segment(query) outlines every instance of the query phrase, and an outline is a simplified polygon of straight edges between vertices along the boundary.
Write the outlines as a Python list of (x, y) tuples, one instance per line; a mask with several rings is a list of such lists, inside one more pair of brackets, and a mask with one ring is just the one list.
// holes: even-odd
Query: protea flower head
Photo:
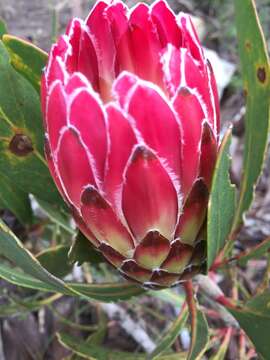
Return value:
[(71, 210), (79, 228), (112, 265), (119, 269), (124, 276), (147, 287), (158, 288), (171, 286), (187, 279), (201, 270), (205, 259), (205, 243), (204, 228), (209, 191), (218, 148), (219, 116), (218, 96), (213, 72), (205, 56), (189, 16), (183, 13), (175, 16), (164, 0), (159, 0), (150, 6), (140, 3), (130, 10), (119, 0), (112, 2), (98, 1), (85, 21), (76, 18), (72, 20), (65, 33), (51, 49), (49, 61), (42, 80), (42, 104), (46, 134), (46, 155), (51, 173), (58, 188)]

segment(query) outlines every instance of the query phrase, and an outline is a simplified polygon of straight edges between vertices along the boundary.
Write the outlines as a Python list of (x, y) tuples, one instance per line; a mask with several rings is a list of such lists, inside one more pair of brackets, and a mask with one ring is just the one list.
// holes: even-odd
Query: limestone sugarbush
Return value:
[(157, 1), (151, 7), (141, 3), (129, 10), (120, 0), (112, 3), (100, 1), (93, 8), (85, 21), (76, 18), (72, 20), (66, 31), (52, 47), (42, 81), (42, 105), (46, 135), (46, 155), (50, 170), (58, 189), (69, 206), (79, 228), (112, 265), (118, 268), (124, 276), (147, 287), (158, 288), (170, 286), (186, 280), (203, 269), (206, 255), (204, 230), (209, 191), (217, 154), (219, 137), (219, 110), (217, 89), (212, 69), (204, 54), (190, 17), (182, 12), (176, 17), (164, 1)]

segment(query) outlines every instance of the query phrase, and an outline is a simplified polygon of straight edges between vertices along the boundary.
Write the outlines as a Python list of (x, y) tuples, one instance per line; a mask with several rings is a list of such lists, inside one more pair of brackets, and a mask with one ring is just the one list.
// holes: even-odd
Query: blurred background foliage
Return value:
[[(139, 297), (113, 304), (99, 301), (100, 289), (97, 296), (93, 288), (89, 298), (70, 297), (59, 293), (54, 294), (15, 286), (21, 273), (5, 274), (12, 282), (0, 281), (0, 360), (79, 359), (85, 358), (126, 360), (130, 358), (126, 352), (133, 353), (132, 359), (147, 359), (142, 353), (149, 352), (148, 360), (154, 358), (154, 348), (162, 343), (168, 354), (159, 359), (185, 359), (191, 340), (188, 324), (182, 312), (177, 322), (173, 322), (184, 302), (184, 294), (181, 288), (148, 293)], [(76, 242), (74, 225), (60, 200), (57, 207), (42, 200), (31, 197), (31, 206), (27, 200), (17, 204), (11, 212), (0, 199), (0, 214), (3, 221), (8, 225), (24, 244), (51, 273), (70, 282), (100, 283), (111, 282), (123, 284), (117, 272), (111, 267), (104, 263), (97, 253), (91, 249), (85, 239), (81, 238)], [(223, 130), (227, 128), (229, 123), (233, 122), (232, 152), (233, 158), (231, 177), (235, 184), (239, 186), (243, 156), (244, 119), (245, 109), (237, 43), (233, 1), (217, 0), (170, 0), (169, 4), (175, 12), (184, 11), (191, 13), (199, 20), (204, 46), (214, 51), (223, 59), (236, 66), (235, 72), (224, 90), (221, 105)], [(257, 187), (255, 201), (237, 238), (236, 245), (237, 252), (259, 245), (258, 258), (249, 257), (238, 266), (227, 266), (212, 276), (227, 295), (240, 300), (248, 300), (254, 294), (269, 288), (270, 268), (269, 256), (262, 256), (269, 247), (270, 225), (270, 173), (268, 156), (265, 168)], [(86, 0), (55, 1), (39, 0), (0, 0), (0, 17), (4, 19), (11, 34), (22, 37), (48, 51), (52, 42), (63, 32), (70, 18), (74, 16), (85, 17), (93, 3)], [(257, 359), (254, 347), (242, 331), (226, 324), (209, 298), (201, 294), (199, 299), (210, 326), (209, 335), (202, 346), (205, 359)], [(270, 0), (257, 0), (256, 4), (268, 46), (270, 46)], [(12, 200), (14, 196), (22, 197), (9, 187), (2, 176), (2, 188), (6, 185)], [(72, 241), (74, 245), (70, 257), (71, 261), (67, 263), (67, 252)], [(72, 265), (72, 259), (80, 257), (82, 267)], [(207, 333), (203, 317), (200, 317), (201, 331)], [(163, 336), (169, 328), (172, 336), (164, 340)], [(129, 6), (135, 5), (135, 1), (127, 1)], [(7, 261), (0, 257), (1, 265)], [(45, 250), (53, 248), (49, 255)], [(112, 350), (119, 352), (112, 356)], [(111, 292), (120, 290), (111, 288)]]

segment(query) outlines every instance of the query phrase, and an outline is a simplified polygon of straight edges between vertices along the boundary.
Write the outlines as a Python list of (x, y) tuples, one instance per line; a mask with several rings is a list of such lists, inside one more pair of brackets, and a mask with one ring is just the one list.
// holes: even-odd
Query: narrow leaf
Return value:
[(67, 275), (72, 271), (73, 265), (70, 264), (68, 260), (68, 256), (69, 246), (66, 246), (60, 245), (55, 247), (47, 249), (39, 253), (36, 257), (36, 258), (44, 268), (57, 277), (63, 278)]
[(79, 296), (90, 299), (94, 299), (102, 301), (109, 301), (126, 300), (130, 298), (144, 293), (145, 291), (140, 287), (127, 283), (105, 284), (94, 284), (65, 283), (48, 272), (30, 252), (26, 250), (18, 239), (4, 223), (0, 221), (0, 255), (2, 255), (12, 262), (26, 273), (24, 274), (19, 272), (4, 265), (0, 265), (0, 277), (10, 282), (20, 286), (46, 291), (55, 292), (75, 296)]
[(229, 151), (231, 140), (231, 131), (230, 129), (224, 137), (220, 148), (213, 179), (209, 202), (208, 209), (207, 232), (207, 246), (208, 268), (209, 269), (219, 252), (224, 246), (227, 237), (230, 232), (235, 211), (236, 197), (235, 187), (231, 184), (229, 175), (230, 163)]
[[(41, 281), (32, 276), (31, 276), (9, 266), (2, 264), (0, 264), (0, 277), (8, 282), (18, 286), (35, 290), (40, 290), (46, 292), (57, 292), (55, 286), (47, 282)], [(61, 293), (65, 293), (60, 291), (59, 291)]]
[(183, 294), (179, 294), (175, 293), (172, 289), (163, 289), (165, 290), (153, 291), (149, 291), (148, 294), (152, 296), (160, 299), (165, 302), (170, 303), (176, 307), (182, 308), (181, 307), (185, 300), (185, 296), (183, 292)]
[(227, 330), (222, 343), (219, 348), (217, 353), (210, 359), (212, 360), (224, 360), (228, 349), (231, 338), (232, 332), (232, 328), (228, 328), (228, 330)]
[(62, 296), (58, 294), (54, 294), (54, 295), (47, 297), (44, 299), (40, 300), (36, 300), (34, 297), (21, 300), (22, 299), (12, 299), (12, 303), (8, 304), (0, 305), (0, 317), (12, 316), (16, 315), (20, 315), (25, 312), (35, 311), (44, 306), (50, 305), (52, 303), (61, 297)]
[(247, 109), (245, 121), (245, 135), (244, 164), (238, 206), (233, 229), (237, 229), (242, 222), (242, 216), (250, 207), (253, 197), (254, 186), (255, 186), (262, 169), (266, 151), (269, 128), (269, 119), (270, 109), (269, 105), (270, 87), (270, 77), (269, 62), (266, 44), (257, 14), (254, 0), (235, 0), (235, 14), (238, 36), (239, 50), (243, 76), (244, 85), (247, 101)]
[(18, 219), (22, 224), (32, 224), (32, 211), (30, 202), (28, 194), (22, 191), (18, 188), (12, 183), (2, 174), (0, 174), (0, 208), (9, 209)]
[(79, 264), (77, 265), (81, 265), (85, 262), (89, 262), (92, 265), (96, 265), (104, 262), (104, 258), (103, 257), (100, 253), (96, 251), (88, 239), (80, 232), (79, 232), (75, 238), (68, 255), (69, 259), (69, 261), (73, 264), (77, 262)]
[(236, 319), (239, 323), (241, 327), (246, 333), (254, 345), (258, 354), (262, 359), (269, 360), (269, 344), (270, 322), (270, 292), (269, 290), (264, 293), (255, 297), (238, 309), (227, 308)]
[(176, 339), (179, 335), (181, 329), (182, 329), (186, 322), (188, 317), (188, 310), (187, 306), (184, 306), (183, 310), (182, 310), (177, 318), (173, 323), (169, 329), (164, 336), (163, 335), (160, 342), (154, 351), (149, 355), (148, 359), (157, 359), (159, 355), (163, 353), (174, 343)]
[[(9, 282), (16, 285), (31, 289), (44, 291), (45, 292), (59, 292), (63, 294), (78, 296), (90, 300), (96, 300), (106, 302), (128, 300), (133, 297), (145, 293), (145, 291), (141, 288), (132, 284), (126, 283), (116, 283), (94, 284), (83, 284), (66, 282), (65, 284), (69, 291), (57, 291), (54, 285), (48, 282), (44, 282), (37, 279), (32, 276), (25, 274), (20, 271), (11, 268), (0, 263), (0, 277)], [(75, 292), (71, 294), (71, 288)]]
[[(104, 347), (99, 347), (92, 344), (88, 344), (84, 342), (78, 342), (78, 339), (66, 334), (61, 333), (60, 335), (58, 332), (57, 336), (59, 341), (63, 346), (86, 359), (95, 360), (146, 360), (148, 356), (141, 354), (134, 354), (126, 352), (114, 351), (104, 349)], [(186, 359), (186, 355), (182, 353), (176, 353), (178, 354), (167, 355), (159, 357), (160, 360), (182, 360)]]
[(206, 351), (209, 340), (208, 324), (204, 314), (198, 309), (197, 308), (196, 317), (194, 323), (195, 326), (192, 330), (192, 341), (190, 350), (188, 356), (187, 360), (198, 360), (204, 353)]
[(53, 182), (43, 155), (44, 141), (44, 133), (41, 116), (39, 96), (30, 83), (18, 73), (14, 69), (11, 65), (9, 55), (1, 40), (0, 42), (0, 135), (1, 139), (0, 144), (0, 173), (4, 174), (6, 178), (23, 191), (27, 193), (31, 193), (49, 202), (58, 203), (63, 203), (61, 198)]
[(39, 94), (40, 88), (40, 84), (42, 72), (47, 62), (48, 58), (48, 54), (33, 44), (17, 37), (7, 34), (3, 36), (3, 42), (9, 53), (11, 58), (11, 63), (17, 71), (23, 75), (28, 81), (30, 81), (35, 88)]
[(0, 219), (0, 255), (2, 255), (22, 269), (24, 272), (37, 279), (44, 283), (48, 284), (52, 287), (53, 291), (69, 294), (73, 294), (72, 290), (66, 287), (66, 286), (61, 280), (56, 278), (41, 266), (41, 265), (29, 251), (25, 249), (19, 240), (4, 223)]
[(41, 208), (46, 214), (51, 221), (56, 224), (61, 228), (69, 233), (69, 234), (73, 235), (77, 232), (76, 231), (71, 225), (70, 220), (70, 216), (68, 213), (63, 203), (60, 207), (58, 204), (53, 204), (36, 197), (35, 198)]
[(83, 296), (105, 302), (124, 300), (128, 300), (135, 296), (146, 294), (146, 291), (142, 287), (128, 283), (119, 282), (117, 283), (91, 284), (67, 283), (70, 288)]
[(0, 18), (0, 40), (3, 36), (3, 35), (7, 33), (7, 30), (5, 22)]
[(241, 257), (237, 258), (237, 262), (242, 266), (246, 265), (249, 260), (261, 258), (263, 256), (267, 255), (270, 251), (270, 237), (269, 237), (256, 246), (242, 254), (241, 253)]

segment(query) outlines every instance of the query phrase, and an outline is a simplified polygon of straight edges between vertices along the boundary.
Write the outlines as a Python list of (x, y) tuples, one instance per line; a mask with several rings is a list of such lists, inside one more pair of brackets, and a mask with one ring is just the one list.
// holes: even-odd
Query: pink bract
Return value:
[(109, 262), (119, 269), (124, 276), (147, 287), (158, 288), (167, 287), (188, 279), (203, 268), (206, 241), (204, 229), (209, 191), (218, 148), (219, 124), (219, 110), (217, 90), (212, 68), (206, 59), (189, 15), (181, 13), (176, 17), (165, 1), (159, 0), (150, 6), (140, 3), (130, 10), (120, 1), (110, 2), (98, 1), (85, 21), (73, 18), (65, 33), (51, 49), (49, 61), (42, 80), (42, 106), (46, 136), (46, 155), (51, 173), (60, 192), (70, 208), (79, 228), (102, 253)]

